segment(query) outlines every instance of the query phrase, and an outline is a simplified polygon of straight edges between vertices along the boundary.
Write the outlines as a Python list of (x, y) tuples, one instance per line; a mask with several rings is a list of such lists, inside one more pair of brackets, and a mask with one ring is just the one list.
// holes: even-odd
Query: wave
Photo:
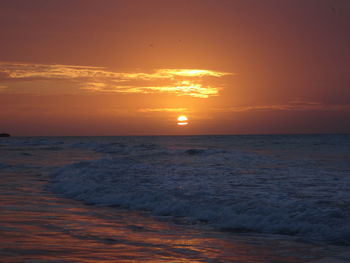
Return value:
[[(291, 235), (310, 240), (316, 240), (339, 244), (350, 244), (350, 183), (349, 178), (340, 173), (323, 170), (305, 160), (286, 160), (273, 158), (269, 155), (240, 151), (192, 148), (183, 150), (165, 150), (155, 145), (134, 146), (130, 148), (125, 145), (110, 145), (110, 147), (100, 147), (101, 152), (107, 153), (114, 149), (124, 149), (125, 156), (117, 156), (67, 165), (55, 171), (51, 176), (50, 188), (55, 192), (91, 204), (103, 206), (118, 206), (131, 209), (146, 210), (155, 215), (182, 217), (190, 223), (205, 222), (221, 230), (239, 232), (252, 231), (256, 232)], [(130, 155), (137, 147), (137, 153), (144, 151), (145, 155)]]

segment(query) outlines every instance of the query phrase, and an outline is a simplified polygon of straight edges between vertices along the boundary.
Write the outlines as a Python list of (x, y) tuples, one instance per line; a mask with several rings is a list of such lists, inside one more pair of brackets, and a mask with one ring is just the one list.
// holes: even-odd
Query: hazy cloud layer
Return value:
[(233, 75), (229, 73), (200, 69), (159, 69), (152, 72), (117, 72), (108, 70), (102, 67), (75, 66), (69, 65), (53, 65), (0, 62), (0, 81), (10, 83), (14, 81), (20, 82), (21, 81), (67, 81), (72, 87), (87, 91), (110, 93), (170, 93), (180, 96), (184, 95), (201, 98), (206, 98), (217, 95), (220, 88), (220, 84), (214, 85), (218, 78), (228, 75)]
[(304, 111), (308, 110), (321, 111), (350, 111), (350, 105), (346, 104), (336, 105), (332, 105), (324, 104), (320, 102), (302, 101), (291, 101), (291, 102), (284, 104), (261, 105), (257, 105), (239, 106), (227, 108), (217, 108), (216, 111), (231, 112), (239, 112), (260, 111)]
[(138, 112), (145, 112), (143, 113), (152, 112), (185, 112), (189, 110), (186, 108), (141, 108), (143, 109), (139, 109)]

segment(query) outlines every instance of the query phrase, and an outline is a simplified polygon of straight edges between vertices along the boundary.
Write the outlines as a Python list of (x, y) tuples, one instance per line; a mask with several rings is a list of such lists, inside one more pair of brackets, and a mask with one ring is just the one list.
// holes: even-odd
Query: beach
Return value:
[[(332, 137), (310, 136), (217, 136), (149, 137), (28, 137), (7, 138), (0, 141), (1, 200), (0, 233), (0, 254), (3, 262), (318, 262), (341, 262), (348, 259), (347, 251), (349, 243), (345, 230), (349, 229), (346, 198), (348, 163), (347, 146), (349, 135), (327, 135)], [(345, 199), (341, 203), (333, 201), (329, 194), (343, 195)], [(294, 176), (294, 180), (287, 179), (284, 168), (288, 164), (288, 176)], [(288, 189), (292, 191), (296, 184), (295, 193), (281, 195)], [(334, 186), (329, 178), (342, 182)], [(227, 176), (235, 178), (229, 186)], [(263, 204), (270, 214), (266, 213), (259, 204)], [(317, 177), (324, 176), (317, 181), (313, 176), (317, 172)], [(290, 173), (291, 167), (300, 169)], [(338, 187), (338, 193), (332, 192), (334, 187)], [(252, 175), (256, 179), (252, 185)], [(300, 156), (301, 146), (304, 155)]]

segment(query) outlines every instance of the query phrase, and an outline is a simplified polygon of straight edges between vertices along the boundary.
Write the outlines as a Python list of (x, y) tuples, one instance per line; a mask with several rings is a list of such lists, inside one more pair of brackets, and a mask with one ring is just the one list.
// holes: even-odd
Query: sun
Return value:
[(177, 119), (177, 125), (181, 126), (185, 126), (188, 125), (188, 120), (187, 116), (183, 115), (180, 115)]

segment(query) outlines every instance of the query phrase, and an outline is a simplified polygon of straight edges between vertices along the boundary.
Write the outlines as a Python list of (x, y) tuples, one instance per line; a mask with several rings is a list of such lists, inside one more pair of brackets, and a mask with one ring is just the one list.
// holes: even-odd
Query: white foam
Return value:
[[(228, 231), (250, 231), (294, 235), (308, 239), (350, 244), (350, 214), (349, 210), (350, 190), (350, 178), (339, 171), (323, 169), (306, 159), (285, 160), (268, 155), (234, 150), (223, 150), (217, 149), (192, 151), (184, 150), (167, 150), (157, 145), (141, 147), (114, 144), (100, 146), (99, 151), (118, 153), (113, 157), (67, 165), (52, 174), (52, 189), (69, 197), (96, 205), (117, 206), (147, 210), (157, 215), (182, 216), (192, 223), (203, 221)], [(117, 149), (123, 149), (128, 157), (120, 157)]]

